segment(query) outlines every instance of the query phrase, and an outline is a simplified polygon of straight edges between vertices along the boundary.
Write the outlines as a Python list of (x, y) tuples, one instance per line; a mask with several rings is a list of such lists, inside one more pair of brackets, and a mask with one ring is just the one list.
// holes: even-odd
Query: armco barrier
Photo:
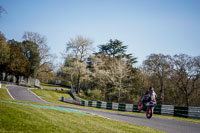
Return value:
[(189, 108), (188, 107), (184, 107), (174, 106), (174, 116), (182, 117), (186, 117), (187, 119), (188, 115), (188, 110)]
[(133, 110), (133, 104), (126, 104), (126, 109), (125, 110), (129, 112), (132, 112)]
[(195, 118), (200, 119), (200, 107), (189, 107), (188, 116), (191, 118)]
[(112, 110), (112, 103), (108, 102), (107, 101), (106, 108), (107, 109)]
[(119, 110), (119, 103), (112, 103), (112, 110)]
[(97, 101), (97, 105), (96, 106), (97, 108), (101, 108), (101, 104), (103, 104), (99, 101)]
[[(159, 105), (159, 104), (155, 106), (154, 110), (154, 114), (159, 114), (163, 115), (172, 116), (182, 117), (189, 118), (200, 119), (200, 107), (184, 107), (169, 105)], [(123, 111), (130, 112), (139, 112), (137, 108), (137, 105), (133, 104), (129, 104), (113, 103), (109, 102), (95, 101), (76, 101), (72, 99), (63, 97), (61, 97), (60, 100), (64, 102), (81, 105), (84, 106), (94, 107), (99, 108), (113, 110)]]
[(174, 114), (174, 106), (172, 105), (161, 105), (161, 114), (166, 115), (173, 116)]

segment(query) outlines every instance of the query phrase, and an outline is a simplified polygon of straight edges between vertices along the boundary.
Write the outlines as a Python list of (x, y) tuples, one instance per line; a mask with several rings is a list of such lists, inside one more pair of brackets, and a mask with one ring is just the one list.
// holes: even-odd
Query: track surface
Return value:
[(200, 131), (200, 124), (176, 120), (165, 119), (161, 118), (153, 117), (150, 119), (146, 119), (146, 117), (145, 116), (135, 115), (125, 114), (109, 112), (96, 110), (83, 108), (74, 107), (63, 105), (51, 103), (45, 101), (40, 98), (33, 93), (28, 90), (28, 88), (19, 86), (7, 86), (7, 87), (9, 93), (15, 100), (28, 101), (39, 103), (43, 103), (47, 104), (56, 105), (60, 107), (79, 110), (94, 114), (111, 119), (121, 121), (130, 123), (135, 124), (142, 125), (148, 127), (157, 129), (170, 133), (199, 133)]

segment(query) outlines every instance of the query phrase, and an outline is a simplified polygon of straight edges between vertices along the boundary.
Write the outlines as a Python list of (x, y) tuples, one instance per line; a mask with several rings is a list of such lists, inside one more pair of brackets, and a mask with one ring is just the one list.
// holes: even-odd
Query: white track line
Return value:
[[(100, 115), (96, 115), (99, 117), (103, 117), (102, 118), (111, 120), (111, 118), (105, 117)], [(112, 120), (114, 120), (113, 118)]]
[(10, 96), (13, 100), (15, 100), (13, 96), (11, 94), (7, 88), (6, 89), (7, 91)]

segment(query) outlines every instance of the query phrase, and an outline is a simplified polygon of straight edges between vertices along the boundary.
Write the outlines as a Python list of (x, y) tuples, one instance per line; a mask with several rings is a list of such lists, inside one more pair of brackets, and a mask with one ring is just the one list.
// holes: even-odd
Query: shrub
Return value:
[(91, 100), (99, 101), (102, 100), (102, 94), (100, 90), (96, 89), (92, 90), (88, 90), (88, 95)]

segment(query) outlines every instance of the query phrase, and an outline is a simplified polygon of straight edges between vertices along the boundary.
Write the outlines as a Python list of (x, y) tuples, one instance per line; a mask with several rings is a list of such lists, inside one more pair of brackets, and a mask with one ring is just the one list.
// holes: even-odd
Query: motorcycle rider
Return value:
[(143, 96), (141, 100), (142, 108), (144, 108), (144, 104), (147, 102), (151, 101), (155, 102), (156, 105), (156, 101), (157, 95), (155, 92), (153, 87), (151, 86), (150, 86), (147, 91), (143, 94)]

